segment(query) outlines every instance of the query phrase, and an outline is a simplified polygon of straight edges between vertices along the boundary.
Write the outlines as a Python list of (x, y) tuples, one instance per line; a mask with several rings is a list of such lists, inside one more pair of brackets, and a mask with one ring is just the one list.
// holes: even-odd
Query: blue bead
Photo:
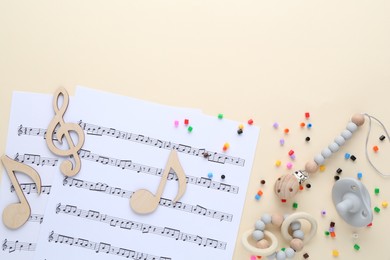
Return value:
[(256, 200), (260, 200), (261, 196), (257, 194), (256, 194), (255, 198)]
[(350, 158), (350, 154), (349, 153), (345, 153), (344, 157), (345, 159), (349, 159)]
[(208, 173), (208, 177), (209, 179), (213, 178), (213, 173), (211, 172)]
[(360, 180), (363, 176), (363, 175), (360, 171), (357, 175), (357, 178)]

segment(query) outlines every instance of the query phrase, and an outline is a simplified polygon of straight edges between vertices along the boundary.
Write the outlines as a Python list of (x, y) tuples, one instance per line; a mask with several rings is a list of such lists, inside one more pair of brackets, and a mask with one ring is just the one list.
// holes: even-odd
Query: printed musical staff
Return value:
[(140, 260), (172, 260), (168, 257), (156, 256), (128, 249), (116, 247), (110, 244), (101, 242), (94, 242), (86, 239), (67, 236), (61, 234), (55, 233), (53, 230), (48, 237), (48, 241), (51, 242), (63, 244), (66, 244), (70, 246), (77, 246), (83, 248), (92, 250), (98, 253), (103, 253), (115, 255), (128, 258)]
[[(36, 193), (37, 193), (37, 188), (35, 183), (20, 183), (20, 186), (23, 192), (27, 194)], [(42, 185), (41, 188), (41, 194), (44, 194), (49, 195), (51, 190), (51, 185)], [(16, 190), (15, 189), (14, 185), (11, 185), (10, 188), (11, 193), (12, 193)]]
[(22, 163), (31, 164), (39, 166), (56, 166), (58, 163), (58, 159), (45, 157), (41, 157), (40, 155), (34, 154), (21, 154), (17, 153), (14, 158), (14, 160)]
[(2, 246), (2, 250), (4, 251), (8, 250), (8, 253), (12, 253), (16, 251), (35, 251), (36, 247), (36, 244), (34, 243), (23, 242), (17, 241), (8, 241), (6, 238), (3, 242)]
[[(165, 207), (182, 211), (202, 216), (213, 218), (218, 220), (223, 221), (231, 222), (233, 218), (232, 214), (221, 212), (203, 207), (199, 205), (193, 205), (184, 203), (179, 201), (174, 204), (171, 199), (161, 198), (158, 205)], [(86, 189), (92, 191), (102, 192), (107, 194), (129, 199), (132, 197), (133, 191), (124, 190), (120, 188), (116, 187), (110, 187), (109, 185), (102, 183), (98, 183), (86, 181), (69, 177), (65, 177), (63, 181), (64, 186), (74, 187)]]
[(39, 224), (42, 224), (44, 216), (45, 215), (35, 214), (31, 214), (31, 215), (28, 221), (31, 222), (39, 222)]
[(119, 227), (123, 229), (130, 230), (136, 230), (141, 232), (144, 234), (146, 233), (163, 236), (177, 240), (185, 242), (194, 243), (200, 246), (211, 247), (217, 249), (226, 250), (226, 242), (220, 241), (213, 239), (204, 237), (197, 235), (185, 233), (179, 230), (167, 227), (160, 227), (138, 222), (133, 221), (103, 214), (97, 211), (91, 210), (85, 210), (77, 208), (77, 206), (69, 205), (64, 205), (58, 204), (56, 210), (56, 214), (61, 213), (78, 217), (96, 221), (108, 224), (112, 227)]
[[(163, 169), (136, 163), (129, 160), (123, 160), (104, 156), (93, 153), (91, 151), (80, 149), (79, 154), (81, 158), (87, 160), (105, 165), (113, 166), (118, 168), (130, 170), (134, 171), (153, 175), (162, 177)], [(189, 184), (197, 185), (202, 187), (209, 188), (225, 192), (237, 194), (239, 190), (239, 187), (231, 185), (224, 183), (213, 181), (211, 179), (203, 177), (198, 177), (187, 175), (186, 178), (186, 182)], [(173, 180), (177, 181), (177, 178), (175, 172), (171, 170), (168, 175), (168, 180)]]
[[(245, 163), (244, 159), (237, 157), (235, 157), (220, 153), (206, 150), (207, 149), (192, 147), (188, 145), (175, 143), (154, 138), (142, 135), (121, 131), (117, 130), (113, 128), (108, 128), (95, 125), (87, 123), (80, 121), (79, 124), (82, 129), (86, 131), (87, 135), (102, 136), (114, 137), (114, 138), (126, 140), (159, 148), (161, 149), (176, 150), (181, 153), (185, 154), (204, 158), (206, 157), (209, 162), (224, 164), (230, 164), (243, 167)], [(23, 127), (21, 124), (18, 130), (18, 136), (22, 135), (41, 136), (46, 139), (46, 129), (29, 127)]]

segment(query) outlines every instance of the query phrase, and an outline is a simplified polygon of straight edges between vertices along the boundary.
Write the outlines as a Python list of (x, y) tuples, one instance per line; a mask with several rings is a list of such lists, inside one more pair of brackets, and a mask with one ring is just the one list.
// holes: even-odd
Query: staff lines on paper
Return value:
[(36, 249), (36, 243), (23, 242), (17, 241), (19, 240), (13, 241), (9, 241), (6, 239), (5, 239), (2, 244), (2, 249), (3, 251), (8, 250), (8, 253), (12, 253), (16, 251), (35, 251)]
[(39, 222), (39, 224), (42, 224), (44, 216), (45, 215), (39, 214), (31, 214), (28, 221), (31, 222)]
[[(29, 195), (29, 194), (33, 193), (37, 193), (37, 189), (36, 184), (32, 182), (33, 183), (21, 183), (19, 184), (23, 192)], [(41, 194), (44, 194), (49, 195), (51, 191), (51, 185), (42, 185), (41, 188)], [(11, 193), (12, 193), (16, 190), (15, 189), (14, 185), (11, 185), (10, 188)]]
[(211, 247), (217, 249), (226, 250), (226, 242), (215, 240), (217, 239), (208, 238), (197, 235), (185, 233), (180, 231), (180, 230), (168, 227), (160, 227), (125, 219), (120, 218), (101, 213), (97, 211), (91, 210), (86, 210), (80, 209), (76, 206), (72, 205), (62, 205), (59, 203), (56, 209), (56, 214), (61, 213), (78, 217), (96, 221), (108, 224), (112, 227), (117, 227), (118, 225), (121, 229), (128, 230), (136, 230), (140, 231), (144, 234), (150, 234), (159, 235), (174, 239), (178, 241), (193, 243), (197, 244), (198, 246)]
[[(163, 170), (162, 168), (158, 168), (135, 163), (130, 160), (123, 160), (99, 155), (87, 150), (80, 149), (78, 153), (81, 159), (88, 160), (96, 163), (100, 163), (104, 165), (108, 165), (116, 167), (125, 170), (125, 169), (135, 171), (138, 173), (144, 173), (161, 177)], [(234, 194), (238, 194), (239, 190), (239, 187), (225, 183), (217, 182), (205, 177), (198, 177), (186, 175), (186, 182), (190, 184), (196, 185), (202, 187), (214, 189), (219, 191), (226, 192)], [(175, 173), (172, 169), (168, 175), (168, 180), (178, 180)], [(25, 163), (35, 164), (39, 163), (39, 160), (30, 159), (25, 161)], [(23, 154), (18, 154), (15, 156), (15, 160), (20, 160), (26, 156)], [(37, 158), (41, 155), (34, 154), (28, 158)], [(54, 161), (54, 158), (47, 158), (46, 160)]]
[(43, 157), (41, 155), (35, 154), (22, 154), (16, 153), (14, 160), (18, 162), (36, 165), (39, 166), (56, 166), (58, 163), (58, 159), (53, 158)]
[[(173, 149), (185, 154), (191, 155), (204, 158), (207, 158), (208, 161), (215, 163), (225, 164), (226, 163), (234, 165), (243, 167), (245, 163), (244, 159), (223, 154), (217, 152), (209, 151), (203, 148), (197, 148), (187, 145), (183, 144), (179, 144), (150, 137), (138, 134), (131, 133), (117, 130), (113, 128), (109, 128), (87, 123), (80, 121), (79, 124), (84, 131), (89, 135), (114, 137), (114, 138), (126, 140), (155, 147), (160, 148), (171, 150)], [(46, 138), (46, 129), (29, 127), (24, 127), (21, 124), (18, 129), (18, 135), (24, 135), (41, 136)], [(53, 134), (55, 135), (55, 131)]]
[(55, 243), (66, 244), (70, 246), (77, 246), (83, 248), (92, 250), (99, 254), (99, 252), (103, 253), (115, 255), (138, 260), (172, 260), (168, 257), (156, 256), (145, 253), (139, 252), (132, 250), (113, 246), (110, 244), (102, 242), (94, 242), (86, 239), (73, 237), (68, 236), (56, 233), (53, 230), (48, 237), (48, 241), (50, 242), (54, 241)]
[[(164, 169), (135, 163), (130, 160), (124, 160), (103, 156), (95, 154), (88, 150), (80, 149), (79, 152), (81, 158), (87, 160), (105, 165), (108, 165), (120, 168), (123, 170), (126, 169), (134, 171), (140, 174), (140, 172), (161, 177)], [(239, 190), (239, 187), (224, 183), (213, 181), (209, 178), (186, 175), (186, 183), (213, 189), (230, 193), (237, 194)], [(173, 180), (178, 181), (177, 177), (174, 171), (171, 169), (168, 175), (168, 180)]]
[[(231, 222), (233, 218), (232, 214), (221, 212), (203, 207), (199, 205), (193, 205), (184, 203), (180, 201), (173, 203), (172, 200), (164, 198), (160, 198), (159, 205), (173, 209), (179, 210), (198, 215), (203, 216), (209, 217), (223, 221)], [(92, 191), (102, 192), (107, 194), (121, 197), (125, 198), (130, 199), (134, 192), (126, 190), (116, 187), (111, 187), (106, 184), (98, 182), (98, 183), (86, 181), (80, 179), (76, 179), (71, 177), (64, 177), (63, 184), (64, 186), (67, 185), (70, 187), (74, 187), (86, 189)]]

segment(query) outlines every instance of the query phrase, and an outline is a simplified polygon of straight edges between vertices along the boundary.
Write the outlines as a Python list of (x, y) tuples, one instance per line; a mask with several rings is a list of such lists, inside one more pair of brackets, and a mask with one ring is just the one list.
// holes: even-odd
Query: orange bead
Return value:
[(373, 148), (374, 152), (376, 152), (380, 149), (379, 148), (378, 146), (374, 146)]
[(287, 128), (285, 128), (284, 131), (285, 134), (288, 134), (289, 133), (289, 129)]
[(264, 193), (260, 190), (256, 193), (260, 196), (264, 195), (262, 194)]
[(336, 233), (334, 232), (330, 232), (330, 236), (334, 238), (335, 236), (336, 238)]
[(303, 122), (301, 122), (300, 125), (300, 127), (303, 127), (301, 128), (305, 127), (306, 124)]

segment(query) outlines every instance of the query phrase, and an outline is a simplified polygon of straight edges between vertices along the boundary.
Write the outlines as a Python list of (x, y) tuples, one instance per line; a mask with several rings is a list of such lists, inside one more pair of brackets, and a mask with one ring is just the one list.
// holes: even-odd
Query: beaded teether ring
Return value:
[[(264, 256), (268, 256), (268, 259), (272, 259), (283, 260), (287, 258), (293, 258), (296, 252), (301, 251), (305, 243), (308, 243), (315, 234), (317, 230), (317, 223), (312, 216), (304, 212), (298, 212), (284, 218), (282, 215), (276, 214), (270, 215), (265, 213), (255, 224), (255, 229), (248, 230), (243, 234), (242, 241), (245, 248), (250, 252), (256, 255)], [(283, 238), (290, 241), (290, 247), (277, 252), (278, 242), (275, 235), (265, 229), (266, 225), (270, 224), (270, 223), (277, 227), (280, 227)], [(311, 226), (310, 233), (306, 237), (301, 228), (301, 224), (298, 220), (303, 219), (308, 220)], [(255, 247), (248, 242), (249, 235), (257, 242)], [(264, 238), (266, 237), (271, 240), (271, 244)], [(292, 236), (288, 233), (290, 228), (292, 232)]]

